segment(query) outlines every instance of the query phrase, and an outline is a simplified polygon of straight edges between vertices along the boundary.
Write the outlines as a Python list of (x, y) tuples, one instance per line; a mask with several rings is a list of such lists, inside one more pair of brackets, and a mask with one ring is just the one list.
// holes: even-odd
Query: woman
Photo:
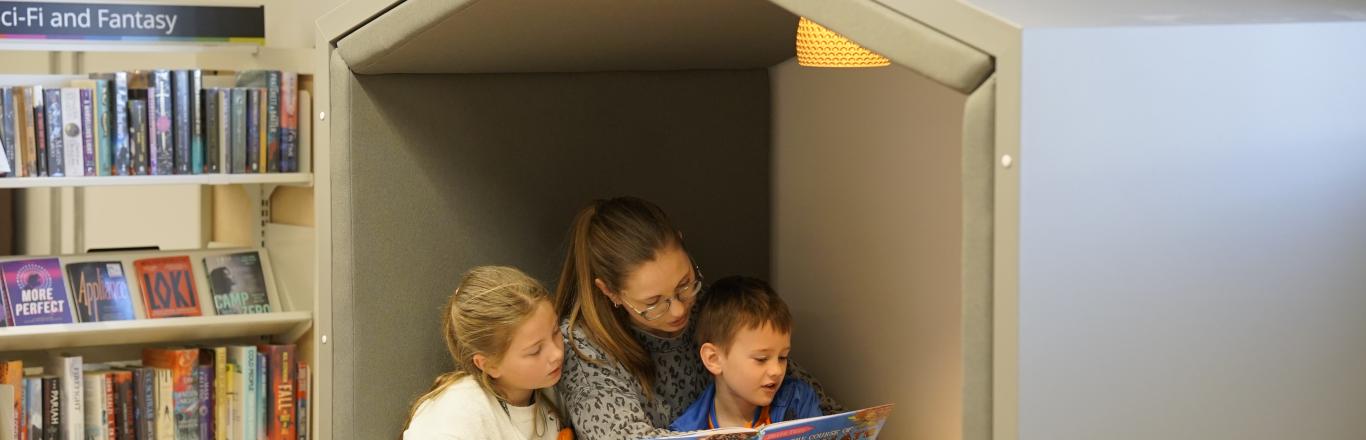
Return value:
[[(556, 292), (556, 308), (563, 321), (562, 328), (569, 350), (565, 357), (564, 378), (557, 387), (578, 437), (586, 439), (634, 439), (675, 434), (665, 428), (693, 402), (710, 381), (691, 336), (691, 309), (703, 285), (702, 275), (684, 248), (682, 236), (659, 207), (638, 198), (624, 197), (597, 201), (582, 210), (574, 221), (570, 246)], [(841, 410), (810, 377), (793, 364), (789, 374), (807, 379), (821, 395), (823, 413), (829, 414)]]

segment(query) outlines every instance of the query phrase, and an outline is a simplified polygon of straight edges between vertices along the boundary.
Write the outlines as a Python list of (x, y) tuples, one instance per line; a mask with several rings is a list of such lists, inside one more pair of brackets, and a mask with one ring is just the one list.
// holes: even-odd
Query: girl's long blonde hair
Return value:
[[(404, 426), (406, 430), (418, 408), (425, 402), (434, 398), (456, 381), (467, 376), (472, 377), (485, 392), (503, 402), (507, 399), (493, 385), (493, 379), (476, 366), (473, 356), (481, 354), (494, 364), (500, 362), (511, 344), (512, 337), (517, 328), (533, 315), (537, 307), (543, 302), (550, 304), (551, 298), (547, 290), (537, 281), (515, 268), (499, 266), (482, 266), (473, 268), (465, 274), (444, 307), (442, 331), (448, 351), (455, 363), (455, 370), (442, 374), (436, 378), (431, 389), (416, 399), (411, 406)], [(544, 421), (548, 412), (555, 414), (559, 420), (564, 420), (558, 409), (542, 390), (534, 390), (536, 402), (536, 420)], [(539, 438), (545, 428), (543, 423), (537, 423), (532, 436)]]

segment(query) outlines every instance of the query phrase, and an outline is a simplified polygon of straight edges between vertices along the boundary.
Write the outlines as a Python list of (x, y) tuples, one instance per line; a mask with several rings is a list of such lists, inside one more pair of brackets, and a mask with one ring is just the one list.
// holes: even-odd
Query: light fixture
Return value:
[(796, 52), (799, 65), (811, 67), (835, 67), (840, 68), (877, 67), (890, 65), (889, 59), (865, 48), (839, 34), (801, 16), (798, 26), (796, 38)]

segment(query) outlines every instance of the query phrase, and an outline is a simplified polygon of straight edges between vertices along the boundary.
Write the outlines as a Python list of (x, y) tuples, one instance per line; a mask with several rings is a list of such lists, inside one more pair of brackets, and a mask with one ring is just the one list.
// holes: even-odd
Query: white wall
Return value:
[(795, 314), (794, 359), (813, 372), (834, 396), (851, 409), (890, 402), (897, 404), (881, 438), (893, 439), (955, 439), (961, 437), (962, 371), (960, 296), (961, 215), (960, 192), (961, 123), (965, 97), (898, 66), (874, 69), (811, 69), (789, 61), (770, 69), (773, 92), (773, 283)]
[(1111, 439), (1366, 439), (1366, 272), (1366, 82), (1366, 23), (1025, 30), (1021, 169), (1019, 430), (1023, 440)]

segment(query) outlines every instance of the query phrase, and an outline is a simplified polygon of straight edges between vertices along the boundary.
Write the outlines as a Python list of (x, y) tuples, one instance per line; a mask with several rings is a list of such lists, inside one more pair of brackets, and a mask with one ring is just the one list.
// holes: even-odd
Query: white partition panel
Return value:
[(1366, 439), (1366, 281), (1366, 84), (1366, 23), (1025, 30), (1024, 43), (1020, 250), (1020, 438), (1026, 440), (1113, 439)]

